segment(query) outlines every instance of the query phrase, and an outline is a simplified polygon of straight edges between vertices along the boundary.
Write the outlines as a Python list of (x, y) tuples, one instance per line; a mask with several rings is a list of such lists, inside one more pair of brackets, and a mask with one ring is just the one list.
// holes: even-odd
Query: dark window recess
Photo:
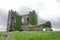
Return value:
[(8, 24), (9, 26), (9, 23)]
[(27, 21), (29, 21), (29, 17), (28, 16)]
[(18, 30), (21, 31), (23, 31), (23, 29)]
[(14, 19), (14, 17), (11, 18)]

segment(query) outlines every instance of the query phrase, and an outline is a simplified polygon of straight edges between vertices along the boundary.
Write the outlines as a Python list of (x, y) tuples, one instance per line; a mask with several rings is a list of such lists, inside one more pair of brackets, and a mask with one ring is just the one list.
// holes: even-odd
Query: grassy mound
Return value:
[(46, 32), (34, 31), (35, 32), (31, 31), (30, 32), (28, 31), (23, 31), (21, 32), (10, 32), (10, 40), (60, 40), (60, 32)]

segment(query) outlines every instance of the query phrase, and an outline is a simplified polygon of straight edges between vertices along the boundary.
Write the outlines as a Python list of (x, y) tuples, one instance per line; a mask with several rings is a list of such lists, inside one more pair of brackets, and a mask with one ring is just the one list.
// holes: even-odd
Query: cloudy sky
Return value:
[[(8, 14), (8, 10), (13, 9), (15, 11), (16, 11), (21, 15), (26, 14), (30, 11), (32, 10), (36, 10), (38, 17), (38, 21), (39, 23), (43, 23), (49, 20), (51, 21), (53, 30), (54, 30), (58, 31), (56, 30), (60, 31), (60, 0), (0, 0), (0, 31), (3, 30), (3, 31), (6, 30), (7, 26), (7, 22)], [(22, 11), (23, 11), (23, 12), (22, 13)]]

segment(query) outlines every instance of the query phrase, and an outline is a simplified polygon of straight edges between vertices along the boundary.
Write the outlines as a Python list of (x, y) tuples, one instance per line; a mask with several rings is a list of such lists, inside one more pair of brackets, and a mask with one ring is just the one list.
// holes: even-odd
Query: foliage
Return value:
[(45, 23), (41, 25), (45, 27), (51, 28), (51, 23), (52, 22), (48, 21)]
[(33, 10), (32, 12), (28, 12), (30, 13), (29, 16), (29, 23), (32, 25), (36, 25), (38, 23), (37, 18), (36, 12)]
[(21, 32), (11, 32), (10, 35), (10, 40), (60, 40), (60, 32), (54, 32), (50, 31), (52, 32), (48, 31), (50, 32), (46, 31), (47, 32), (39, 31), (33, 31), (35, 32), (31, 31), (25, 31), (27, 32), (23, 31)]
[(16, 16), (16, 22), (14, 30), (16, 30), (20, 29), (20, 28), (22, 24), (22, 17), (20, 16)]

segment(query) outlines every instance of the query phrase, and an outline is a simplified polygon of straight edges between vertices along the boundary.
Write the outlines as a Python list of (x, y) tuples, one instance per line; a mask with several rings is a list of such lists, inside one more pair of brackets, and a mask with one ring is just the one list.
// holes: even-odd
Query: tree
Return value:
[(35, 10), (31, 11), (33, 12), (28, 12), (30, 13), (29, 16), (29, 23), (32, 25), (36, 25), (38, 23), (37, 18), (37, 16)]
[(51, 28), (51, 23), (52, 22), (48, 21), (45, 23), (41, 25), (48, 28)]
[(42, 27), (43, 25), (43, 29), (44, 27), (46, 31), (53, 31), (51, 28), (51, 22), (49, 21), (45, 21), (47, 22), (41, 25)]

